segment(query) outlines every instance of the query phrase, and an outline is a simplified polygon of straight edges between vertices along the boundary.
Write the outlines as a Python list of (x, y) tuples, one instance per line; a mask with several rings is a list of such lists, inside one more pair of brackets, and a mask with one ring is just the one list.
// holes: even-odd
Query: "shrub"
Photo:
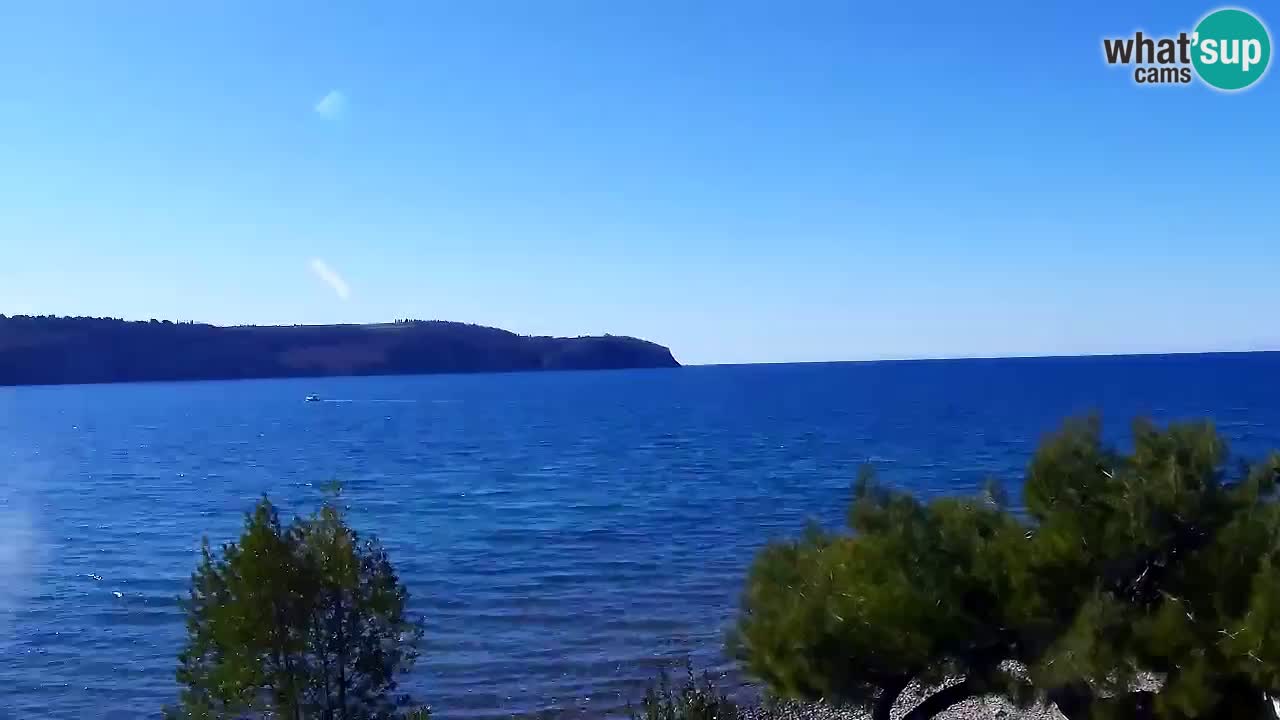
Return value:
[(742, 716), (742, 708), (715, 684), (709, 673), (704, 673), (700, 678), (696, 676), (691, 664), (687, 664), (684, 677), (677, 687), (673, 687), (669, 671), (664, 668), (659, 671), (658, 679), (647, 689), (638, 709), (628, 704), (628, 714), (631, 720), (739, 720)]

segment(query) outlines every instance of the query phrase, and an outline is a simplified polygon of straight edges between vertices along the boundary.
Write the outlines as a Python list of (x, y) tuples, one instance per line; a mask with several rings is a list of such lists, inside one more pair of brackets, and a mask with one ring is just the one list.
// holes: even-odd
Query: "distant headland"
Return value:
[(519, 335), (505, 330), (459, 322), (402, 320), (390, 323), (357, 325), (227, 326), (163, 321), (126, 321), (108, 318), (0, 315), (0, 385), (56, 384), (335, 376), (679, 367), (668, 347), (632, 337), (610, 335), (568, 338)]

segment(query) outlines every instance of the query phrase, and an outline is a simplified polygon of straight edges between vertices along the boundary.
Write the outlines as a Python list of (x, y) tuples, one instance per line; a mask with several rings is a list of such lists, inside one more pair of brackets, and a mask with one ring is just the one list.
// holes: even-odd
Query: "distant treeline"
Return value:
[(192, 322), (130, 321), (108, 318), (0, 315), (0, 385), (124, 382), (135, 381), (515, 371), (526, 370), (597, 369), (679, 366), (667, 348), (644, 340), (620, 336), (562, 338), (518, 335), (501, 329), (454, 322), (407, 320), (372, 325), (216, 326)]

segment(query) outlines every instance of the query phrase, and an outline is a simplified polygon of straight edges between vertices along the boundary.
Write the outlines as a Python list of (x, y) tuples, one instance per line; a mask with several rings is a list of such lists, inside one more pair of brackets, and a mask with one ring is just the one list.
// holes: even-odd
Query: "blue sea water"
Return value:
[[(1161, 420), (1210, 416), (1243, 455), (1280, 447), (1280, 354), (1251, 354), (702, 367), (664, 370), (0, 388), (0, 718), (150, 718), (175, 695), (174, 660), (184, 634), (175, 598), (184, 591), (202, 535), (216, 542), (234, 538), (246, 509), (264, 492), (293, 512), (313, 509), (327, 480), (342, 481), (354, 524), (384, 540), (427, 624), (426, 653), (407, 685), (447, 720), (535, 713), (599, 715), (634, 697), (657, 664), (692, 657), (699, 665), (724, 667), (719, 652), (746, 566), (762, 542), (797, 533), (808, 518), (839, 523), (857, 467), (871, 461), (888, 481), (927, 496), (971, 492), (992, 475), (1008, 483), (1016, 502), (1021, 473), (1038, 439), (1068, 415), (1101, 410), (1111, 436), (1123, 444), (1129, 418), (1140, 413)], [(310, 392), (329, 401), (303, 403)]]

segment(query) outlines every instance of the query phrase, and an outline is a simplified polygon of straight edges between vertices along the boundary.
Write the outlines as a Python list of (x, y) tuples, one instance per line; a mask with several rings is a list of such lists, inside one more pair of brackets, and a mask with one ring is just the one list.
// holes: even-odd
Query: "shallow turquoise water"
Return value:
[[(235, 535), (243, 512), (264, 491), (289, 509), (310, 510), (327, 479), (343, 481), (355, 525), (384, 539), (428, 626), (426, 654), (408, 685), (446, 719), (532, 713), (593, 714), (617, 708), (658, 663), (688, 657), (715, 666), (743, 571), (762, 541), (797, 532), (808, 517), (839, 523), (857, 466), (871, 460), (889, 480), (927, 494), (971, 491), (992, 474), (1015, 482), (1038, 437), (1069, 413), (1103, 409), (1118, 440), (1135, 412), (1163, 419), (1213, 415), (1238, 450), (1253, 454), (1280, 443), (1280, 355), (1256, 355), (713, 367), (636, 371), (6, 388), (0, 395), (0, 718), (130, 718), (150, 716), (176, 693), (171, 676), (182, 630), (174, 599), (184, 590), (202, 534), (220, 542)], [(303, 403), (313, 391), (330, 402)]]

